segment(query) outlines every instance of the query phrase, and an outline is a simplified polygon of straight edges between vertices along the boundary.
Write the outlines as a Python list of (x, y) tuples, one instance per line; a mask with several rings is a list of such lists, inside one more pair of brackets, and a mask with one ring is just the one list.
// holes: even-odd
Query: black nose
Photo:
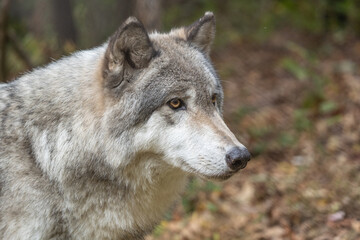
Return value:
[(245, 148), (234, 147), (230, 149), (230, 150), (226, 155), (226, 162), (228, 166), (231, 170), (238, 170), (246, 167), (247, 163), (251, 158), (249, 151)]

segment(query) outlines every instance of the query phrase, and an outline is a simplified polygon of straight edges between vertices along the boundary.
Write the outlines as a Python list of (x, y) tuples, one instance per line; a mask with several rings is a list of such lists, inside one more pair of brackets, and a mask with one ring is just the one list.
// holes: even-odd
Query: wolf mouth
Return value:
[(213, 180), (224, 181), (228, 179), (233, 176), (235, 172), (234, 173), (230, 173), (222, 175), (214, 175), (208, 176), (210, 175), (204, 175), (207, 180)]
[[(187, 163), (183, 161), (182, 162), (188, 170), (188, 172), (189, 172), (206, 180), (214, 180), (223, 181), (228, 179), (231, 177), (240, 170), (240, 169), (236, 171), (232, 171), (226, 172), (222, 174), (217, 174), (209, 175), (202, 173), (197, 169), (194, 168)], [(245, 164), (244, 168), (246, 166)]]

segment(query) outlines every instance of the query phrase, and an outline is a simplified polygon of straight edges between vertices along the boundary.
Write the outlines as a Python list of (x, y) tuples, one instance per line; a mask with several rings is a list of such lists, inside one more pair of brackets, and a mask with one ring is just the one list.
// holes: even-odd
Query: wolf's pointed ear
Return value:
[(129, 17), (115, 33), (112, 37), (110, 37), (104, 59), (102, 73), (105, 80), (105, 86), (108, 86), (112, 88), (119, 86), (124, 80), (130, 82), (134, 72), (138, 69), (147, 67), (150, 61), (156, 52), (153, 47), (148, 35), (142, 23), (134, 17)]
[(185, 28), (186, 40), (189, 41), (199, 48), (200, 50), (209, 55), (212, 42), (213, 42), (215, 35), (215, 17), (213, 13), (211, 12), (206, 12), (204, 16), (189, 26)]

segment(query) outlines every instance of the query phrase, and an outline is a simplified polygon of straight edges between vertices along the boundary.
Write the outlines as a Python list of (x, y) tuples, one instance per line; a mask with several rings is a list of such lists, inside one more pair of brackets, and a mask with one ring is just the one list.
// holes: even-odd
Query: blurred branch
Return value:
[(2, 0), (2, 2), (0, 8), (0, 82), (4, 82), (5, 81), (6, 73), (6, 66), (5, 61), (6, 53), (7, 33), (6, 35), (7, 30), (8, 16), (8, 11), (10, 0)]

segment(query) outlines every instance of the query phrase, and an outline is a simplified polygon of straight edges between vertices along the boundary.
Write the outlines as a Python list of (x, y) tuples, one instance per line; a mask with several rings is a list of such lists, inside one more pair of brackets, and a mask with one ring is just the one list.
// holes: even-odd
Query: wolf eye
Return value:
[(182, 100), (178, 98), (173, 98), (175, 99), (171, 99), (167, 104), (169, 105), (169, 107), (175, 110), (180, 109), (184, 109), (184, 104)]
[(215, 93), (212, 97), (212, 101), (213, 105), (215, 105), (217, 100), (217, 97)]

